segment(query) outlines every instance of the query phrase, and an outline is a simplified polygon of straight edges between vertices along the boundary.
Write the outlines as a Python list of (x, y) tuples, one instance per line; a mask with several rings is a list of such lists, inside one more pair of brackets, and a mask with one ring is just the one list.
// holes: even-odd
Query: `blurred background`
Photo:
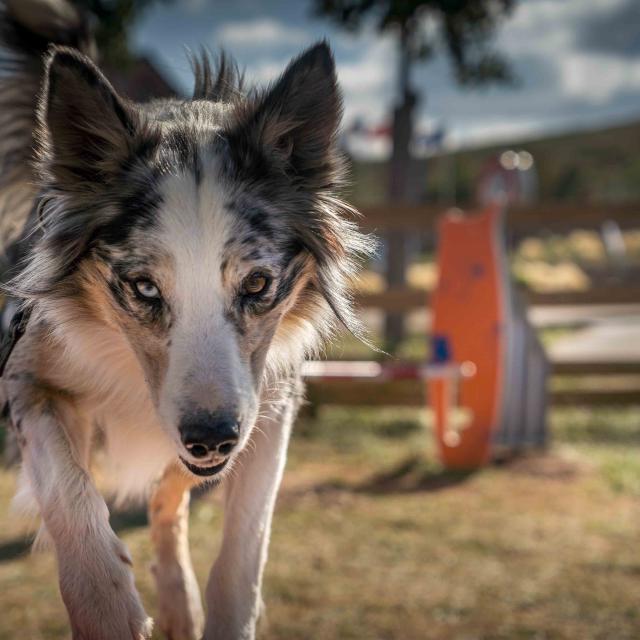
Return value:
[[(636, 0), (300, 0), (292, 1), (208, 0), (86, 0), (78, 3), (94, 13), (104, 68), (118, 89), (133, 99), (190, 94), (192, 77), (185, 49), (223, 48), (237, 59), (250, 83), (264, 84), (276, 78), (292, 56), (319, 39), (328, 38), (334, 50), (345, 104), (340, 146), (348, 157), (353, 180), (346, 197), (362, 211), (361, 227), (381, 238), (381, 250), (358, 285), (357, 300), (378, 352), (345, 335), (326, 353), (327, 364), (309, 366), (309, 402), (298, 422), (276, 517), (264, 593), (268, 614), (262, 637), (272, 639), (628, 639), (640, 637), (640, 313), (640, 3)], [(67, 626), (50, 555), (30, 557), (28, 523), (1, 515), (0, 520), (0, 638), (65, 639)], [(495, 250), (486, 271), (502, 305), (468, 307), (468, 330), (448, 323), (443, 281), (458, 270), (443, 252), (442, 216), (454, 206), (469, 216), (498, 203), (502, 211), (486, 236), (472, 235)], [(489, 375), (480, 368), (465, 382), (472, 360), (457, 342), (457, 331), (473, 336), (485, 313), (496, 326), (496, 358), (503, 364), (496, 374), (491, 417), (480, 424), (472, 382)], [(194, 501), (191, 536), (196, 570), (203, 583), (215, 552), (222, 516), (215, 491)], [(153, 614), (151, 554), (143, 511), (114, 514), (114, 526), (131, 549), (144, 602)], [(452, 464), (446, 452), (476, 430), (485, 434), (481, 462)], [(15, 484), (15, 470), (0, 470), (0, 512), (5, 515)], [(533, 353), (545, 363), (533, 376)], [(463, 246), (457, 255), (465, 269)]]

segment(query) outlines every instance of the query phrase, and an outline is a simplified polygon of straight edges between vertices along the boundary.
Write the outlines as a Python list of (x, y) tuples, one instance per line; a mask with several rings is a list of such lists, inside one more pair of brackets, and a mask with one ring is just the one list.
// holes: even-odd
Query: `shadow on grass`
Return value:
[[(111, 526), (116, 533), (124, 532), (129, 530), (147, 526), (148, 522), (146, 511), (143, 509), (134, 509), (113, 512), (110, 518)], [(23, 537), (15, 538), (0, 544), (0, 563), (10, 562), (16, 560), (29, 554), (33, 541), (34, 537), (30, 535)]]
[(407, 457), (392, 467), (378, 472), (359, 482), (348, 482), (341, 480), (332, 480), (311, 486), (294, 494), (314, 493), (318, 495), (328, 495), (334, 492), (346, 492), (356, 494), (383, 495), (437, 492), (462, 485), (478, 473), (489, 468), (498, 469), (511, 474), (524, 475), (556, 482), (571, 482), (581, 473), (580, 467), (573, 462), (542, 450), (515, 452), (506, 457), (496, 460), (489, 466), (473, 470), (457, 470), (447, 469), (428, 461), (417, 455)]
[(459, 485), (467, 481), (476, 471), (449, 470), (430, 466), (419, 456), (412, 456), (389, 469), (376, 474), (353, 488), (356, 493), (383, 494), (422, 492), (434, 492)]
[(0, 563), (9, 562), (17, 559), (28, 554), (31, 548), (33, 537), (25, 537), (23, 538), (17, 538), (0, 544)]
[(377, 495), (439, 491), (465, 483), (476, 471), (458, 471), (448, 470), (431, 465), (419, 456), (411, 456), (392, 467), (375, 474), (359, 483), (350, 483), (339, 480), (333, 480), (315, 485), (294, 494), (299, 495), (311, 492), (318, 494), (328, 494), (341, 491), (346, 492)]

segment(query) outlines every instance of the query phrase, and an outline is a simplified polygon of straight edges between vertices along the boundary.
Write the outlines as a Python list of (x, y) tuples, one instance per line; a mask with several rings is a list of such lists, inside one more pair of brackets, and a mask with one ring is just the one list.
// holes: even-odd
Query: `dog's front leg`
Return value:
[(110, 527), (107, 507), (94, 486), (85, 466), (87, 438), (81, 435), (86, 426), (70, 400), (46, 397), (37, 390), (13, 382), (8, 385), (12, 422), (17, 434), (28, 479), (39, 505), (46, 529), (54, 544), (58, 562), (60, 590), (69, 614), (74, 640), (142, 640), (150, 637), (151, 623), (143, 608), (135, 588), (128, 552)]
[(152, 539), (156, 554), (156, 562), (152, 569), (156, 581), (158, 596), (158, 625), (170, 640), (198, 640), (201, 636), (204, 625), (204, 616), (199, 589), (190, 558), (188, 536), (188, 525), (190, 490), (195, 481), (189, 478), (185, 472), (172, 465), (167, 469), (156, 487), (150, 500), (149, 513)]
[(220, 552), (211, 572), (206, 591), (207, 614), (204, 640), (252, 640), (255, 636), (256, 623), (262, 606), (261, 593), (262, 574), (266, 560), (273, 510), (284, 467), (290, 430), (296, 407), (293, 400), (286, 404), (266, 409), (265, 414), (258, 422), (232, 473), (226, 480), (224, 533)]

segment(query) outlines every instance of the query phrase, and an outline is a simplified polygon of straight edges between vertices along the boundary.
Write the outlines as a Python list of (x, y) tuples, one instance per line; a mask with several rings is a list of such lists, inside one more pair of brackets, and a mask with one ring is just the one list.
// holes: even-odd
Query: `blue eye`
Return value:
[(156, 299), (160, 298), (160, 292), (158, 287), (152, 282), (148, 280), (139, 280), (134, 282), (135, 289), (140, 296), (144, 298), (152, 299)]

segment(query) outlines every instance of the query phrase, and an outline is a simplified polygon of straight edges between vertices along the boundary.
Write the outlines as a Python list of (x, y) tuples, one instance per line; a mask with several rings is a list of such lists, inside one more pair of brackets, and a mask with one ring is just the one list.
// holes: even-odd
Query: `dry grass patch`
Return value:
[[(399, 410), (367, 411), (323, 410), (317, 420), (304, 423), (294, 441), (276, 518), (264, 590), (269, 617), (261, 638), (270, 640), (403, 639), (471, 640), (526, 639), (630, 639), (640, 637), (639, 503), (635, 488), (640, 476), (640, 464), (622, 467), (617, 462), (640, 457), (640, 420), (637, 410), (610, 412), (563, 411), (554, 413), (555, 446), (547, 454), (523, 458), (473, 474), (445, 473), (434, 460), (428, 423), (420, 412)], [(31, 640), (67, 638), (65, 615), (56, 589), (54, 563), (49, 555), (30, 556), (21, 554), (19, 527), (3, 515), (0, 530), (0, 640), (22, 638)], [(199, 579), (204, 582), (219, 539), (221, 514), (215, 493), (195, 501), (191, 522), (193, 554)], [(153, 597), (148, 567), (151, 560), (147, 534), (138, 519), (120, 519), (121, 535), (132, 550), (139, 587), (152, 613)], [(12, 473), (0, 474), (0, 500), (4, 513), (14, 481)]]

